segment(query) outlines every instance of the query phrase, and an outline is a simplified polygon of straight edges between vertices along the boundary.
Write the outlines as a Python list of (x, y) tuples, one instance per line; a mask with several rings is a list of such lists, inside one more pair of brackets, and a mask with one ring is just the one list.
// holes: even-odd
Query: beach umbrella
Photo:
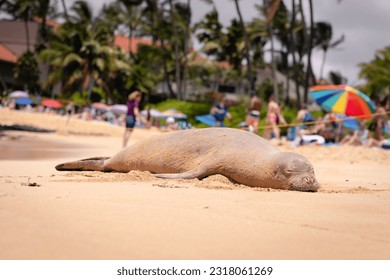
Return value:
[(356, 118), (352, 117), (347, 117), (344, 115), (340, 116), (340, 117), (343, 121), (343, 127), (348, 129), (355, 130), (359, 130), (359, 123)]
[(168, 109), (162, 112), (162, 113), (166, 118), (171, 117), (172, 117), (176, 119), (186, 119), (187, 117), (188, 116), (183, 113), (175, 109)]
[(115, 114), (126, 114), (127, 112), (127, 105), (123, 104), (117, 104), (113, 105), (108, 109)]
[(109, 108), (110, 107), (106, 104), (101, 102), (94, 102), (93, 104), (92, 102), (92, 107), (97, 108), (95, 109), (100, 109), (104, 110)]
[(11, 93), (7, 96), (10, 98), (28, 98), (29, 94), (27, 92), (21, 91), (15, 91)]
[(324, 86), (315, 86), (310, 88), (310, 95), (325, 111), (332, 112), (338, 114), (344, 114), (347, 116), (360, 116), (364, 118), (368, 118), (374, 113), (376, 108), (374, 104), (370, 98), (362, 92), (354, 88), (347, 85), (326, 85)]
[(41, 104), (44, 106), (51, 108), (58, 109), (62, 107), (63, 107), (62, 103), (57, 100), (53, 99), (46, 99), (44, 100), (43, 100)]
[(15, 104), (18, 105), (30, 105), (34, 104), (34, 101), (29, 98), (28, 98), (22, 97), (24, 98), (20, 98), (15, 101)]
[[(167, 117), (158, 110), (156, 109), (150, 109), (149, 112), (151, 118), (159, 119), (163, 119)], [(148, 116), (148, 110), (144, 110), (140, 112), (141, 115), (145, 117)]]

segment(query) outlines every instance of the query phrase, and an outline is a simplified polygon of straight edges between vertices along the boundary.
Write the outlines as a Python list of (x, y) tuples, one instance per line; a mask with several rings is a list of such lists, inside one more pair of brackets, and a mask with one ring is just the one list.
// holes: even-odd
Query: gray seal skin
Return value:
[(289, 152), (281, 152), (266, 140), (252, 133), (237, 129), (225, 128), (205, 128), (203, 129), (192, 129), (165, 133), (136, 143), (120, 151), (111, 158), (91, 158), (57, 165), (56, 169), (62, 171), (87, 171), (120, 172), (126, 173), (132, 170), (149, 171), (159, 178), (182, 179), (203, 178), (215, 174), (222, 174), (238, 183), (253, 187), (281, 189), (316, 192), (320, 187), (315, 177), (313, 166), (304, 156)]

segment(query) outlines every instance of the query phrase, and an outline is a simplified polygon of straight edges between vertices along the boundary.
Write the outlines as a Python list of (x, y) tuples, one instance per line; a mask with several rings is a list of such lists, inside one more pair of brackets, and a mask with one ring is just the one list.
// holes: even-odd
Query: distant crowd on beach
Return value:
[[(256, 93), (252, 93), (246, 113), (246, 119), (240, 123), (239, 128), (260, 135), (267, 140), (288, 141), (294, 146), (310, 144), (327, 145), (360, 145), (370, 147), (390, 147), (390, 124), (388, 118), (389, 102), (385, 99), (377, 103), (376, 111), (371, 118), (359, 119), (338, 115), (331, 112), (326, 112), (315, 118), (303, 103), (293, 122), (288, 124), (283, 115), (281, 107), (273, 94), (269, 97), (266, 106), (267, 110), (264, 116), (260, 115), (263, 103)], [(115, 112), (104, 108), (99, 108), (92, 105), (86, 106), (76, 106), (71, 100), (66, 106), (56, 109), (51, 108), (40, 105), (32, 107), (31, 105), (19, 106), (15, 105), (11, 100), (5, 101), (0, 106), (25, 111), (66, 116), (68, 121), (72, 118), (87, 120), (105, 121), (111, 124), (126, 127), (123, 146), (126, 146), (131, 133), (134, 127), (140, 127), (149, 128), (154, 126), (165, 131), (170, 131), (182, 129), (187, 129), (193, 127), (185, 120), (179, 120), (168, 116), (162, 119), (154, 119), (150, 113), (150, 106), (141, 114), (139, 108), (142, 95), (138, 90), (129, 94), (129, 99), (124, 110)], [(211, 107), (210, 114), (214, 122), (209, 126), (224, 127), (226, 121), (233, 121), (229, 109), (230, 101), (225, 98), (221, 98)], [(287, 128), (287, 135), (280, 135), (283, 127)], [(259, 126), (261, 118), (265, 118), (265, 126)]]
[(70, 116), (74, 118), (85, 120), (90, 120), (107, 121), (111, 123), (120, 125), (120, 118), (115, 118), (115, 116), (109, 111), (96, 108), (91, 105), (87, 106), (77, 106), (71, 101), (64, 107), (58, 108), (54, 108), (48, 107), (41, 105), (33, 106), (28, 104), (26, 105), (19, 105), (15, 104), (12, 100), (6, 100), (1, 105), (2, 107), (11, 108), (9, 109), (19, 110), (27, 112), (31, 112), (47, 114), (51, 115)]
[[(24, 105), (19, 105), (15, 104), (15, 100), (9, 99), (3, 101), (0, 107), (7, 108), (14, 110), (19, 110), (25, 112), (40, 113), (50, 115), (65, 116), (69, 122), (72, 119), (78, 119), (88, 121), (99, 121), (108, 122), (109, 124), (123, 127), (126, 126), (126, 119), (129, 113), (128, 108), (128, 104), (124, 105), (118, 105), (121, 107), (112, 110), (110, 106), (104, 107), (97, 105), (92, 104), (88, 105), (76, 105), (73, 101), (69, 101), (66, 105), (59, 108), (54, 108), (41, 105), (32, 105), (28, 104)], [(149, 128), (153, 126), (166, 131), (191, 128), (191, 125), (182, 119), (178, 120), (173, 116), (164, 116), (162, 115), (157, 118), (153, 117), (150, 113), (153, 109), (149, 106), (140, 113), (134, 125), (141, 128)], [(138, 103), (138, 109), (139, 107), (139, 101)]]
[[(261, 117), (262, 101), (256, 94), (252, 94), (248, 107), (246, 120), (241, 123), (240, 128), (254, 133), (259, 134), (259, 130), (264, 130), (262, 135), (264, 139), (280, 141), (287, 140), (294, 146), (309, 144), (330, 145), (360, 145), (370, 147), (377, 147), (390, 148), (390, 121), (388, 120), (389, 104), (385, 98), (377, 104), (376, 112), (371, 117), (362, 119), (335, 114), (331, 112), (325, 112), (316, 118), (309, 111), (306, 104), (302, 104), (293, 122), (288, 124), (284, 117), (280, 106), (277, 102), (275, 96), (271, 95), (268, 100), (267, 109), (265, 116), (265, 126), (259, 128), (259, 122)], [(216, 120), (216, 126), (225, 126), (225, 118), (230, 121), (232, 120), (228, 108), (228, 99), (223, 99), (211, 109), (211, 115), (214, 115)], [(287, 127), (287, 136), (281, 136), (281, 127)]]

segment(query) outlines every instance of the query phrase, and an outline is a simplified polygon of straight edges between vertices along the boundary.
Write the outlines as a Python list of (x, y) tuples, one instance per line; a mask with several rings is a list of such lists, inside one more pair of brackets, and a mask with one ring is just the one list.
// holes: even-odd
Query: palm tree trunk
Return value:
[(28, 19), (25, 19), (24, 22), (25, 27), (26, 39), (27, 51), (30, 51), (30, 36), (29, 32)]
[[(273, 34), (273, 30), (272, 17), (268, 17), (270, 18), (267, 18), (268, 22), (268, 30), (271, 47), (271, 68), (272, 72), (273, 88), (273, 94), (277, 100), (279, 99), (279, 95), (277, 83), (276, 70), (276, 64), (274, 54), (274, 49)], [(267, 0), (263, 0), (263, 4), (265, 8), (269, 4)]]
[(311, 56), (313, 45), (314, 30), (313, 13), (313, 9), (312, 0), (309, 0), (310, 18), (310, 33), (308, 43), (308, 49), (307, 66), (305, 82), (305, 89), (304, 102), (307, 103), (308, 97), (308, 90), (310, 83), (310, 79), (313, 78), (312, 68), (311, 61)]
[(296, 4), (295, 0), (292, 0), (292, 15), (290, 27), (289, 33), (290, 31), (290, 44), (293, 61), (293, 74), (295, 83), (296, 97), (297, 104), (296, 105), (297, 109), (301, 108), (300, 107), (301, 100), (299, 88), (299, 78), (298, 67), (296, 57), (296, 48), (294, 36), (293, 31), (295, 27), (296, 23)]
[(273, 31), (273, 27), (272, 20), (268, 25), (268, 29), (270, 38), (271, 48), (271, 63), (272, 69), (273, 87), (273, 93), (275, 97), (276, 100), (279, 100), (278, 83), (276, 73), (277, 69), (276, 68), (276, 63), (274, 54), (274, 50)]
[(66, 3), (65, 5), (65, 0), (61, 0), (63, 8), (66, 21), (69, 21), (69, 16), (67, 10)]
[[(167, 64), (167, 62), (164, 54), (163, 69), (165, 81), (167, 85), (169, 93), (169, 97), (172, 98), (176, 95), (175, 94), (172, 88), (171, 82), (169, 76)], [(163, 51), (165, 52), (167, 51), (165, 45), (164, 41), (161, 37), (160, 39), (160, 44)]]
[(238, 0), (234, 0), (237, 12), (239, 17), (241, 29), (243, 33), (244, 37), (245, 59), (246, 57), (247, 65), (247, 76), (249, 84), (249, 92), (254, 89), (254, 81), (252, 77), (252, 67), (250, 58), (249, 47), (249, 41), (248, 34), (247, 34), (243, 19), (238, 2)]
[(47, 15), (50, 3), (50, 0), (44, 0), (39, 2), (41, 3), (40, 7), (39, 16), (40, 16), (42, 20), (40, 26), (40, 36), (43, 42), (43, 45), (46, 45), (47, 39), (47, 33), (46, 29)]
[(323, 78), (323, 73), (326, 59), (326, 55), (327, 53), (324, 49), (323, 54), (323, 55), (320, 71), (320, 80), (324, 79)]
[(88, 88), (88, 101), (91, 101), (91, 97), (93, 88), (95, 84), (95, 79), (92, 77), (90, 77)]
[(150, 11), (151, 15), (150, 15), (152, 39), (152, 44), (155, 46), (158, 39), (157, 31), (158, 17), (158, 10), (157, 1), (155, 0), (146, 0), (147, 6)]
[[(185, 32), (184, 47), (184, 59), (183, 70), (182, 85), (182, 89), (181, 91), (184, 98), (185, 100), (187, 93), (187, 80), (188, 60), (188, 56), (190, 35), (190, 19), (188, 19), (188, 23), (185, 28), (186, 28)], [(191, 0), (187, 0), (187, 5), (188, 9), (191, 9)]]
[[(128, 50), (130, 57), (133, 57), (132, 51), (131, 49), (133, 33), (133, 29), (131, 25), (131, 24), (130, 22), (128, 26), (129, 30), (129, 36), (127, 41), (128, 45)], [(130, 18), (130, 15), (129, 16)]]
[(178, 41), (179, 40), (178, 36), (177, 27), (175, 21), (175, 9), (173, 4), (173, 0), (169, 0), (170, 8), (171, 19), (172, 23), (174, 39), (175, 60), (175, 74), (176, 88), (177, 96), (179, 100), (183, 100), (182, 99), (180, 72), (180, 57)]
[(288, 59), (290, 50), (289, 52), (290, 47), (287, 46), (286, 61), (286, 70), (285, 74), (286, 78), (286, 92), (285, 103), (289, 108), (290, 104), (290, 94), (289, 96), (290, 90), (290, 75)]
[[(309, 38), (308, 40), (306, 25), (306, 19), (303, 9), (302, 0), (299, 0), (299, 5), (300, 13), (302, 18), (303, 34), (303, 41), (305, 46), (309, 45), (308, 44)], [(308, 93), (307, 79), (307, 76), (305, 74), (305, 78), (303, 82), (304, 88), (304, 94), (303, 98), (305, 101)], [(302, 61), (305, 51), (306, 51), (306, 47), (304, 47), (302, 57), (300, 58)]]
[(105, 98), (105, 102), (107, 103), (109, 98), (110, 99), (113, 100), (113, 98), (114, 98), (111, 90), (103, 80), (102, 78), (98, 78), (96, 81), (97, 85), (104, 89), (105, 94), (106, 92)]
[[(170, 98), (176, 97), (175, 96), (175, 94), (172, 88), (171, 81), (169, 75), (167, 64), (167, 61), (165, 53), (167, 50), (165, 46), (164, 38), (160, 36), (159, 38), (161, 49), (162, 49), (164, 53), (163, 58), (163, 69), (165, 82), (167, 86), (168, 90), (168, 94)], [(156, 34), (158, 37), (158, 33), (159, 27), (162, 21), (162, 14), (163, 7), (161, 7), (161, 13), (159, 9), (156, 9), (156, 13), (157, 25), (156, 24), (157, 30)]]

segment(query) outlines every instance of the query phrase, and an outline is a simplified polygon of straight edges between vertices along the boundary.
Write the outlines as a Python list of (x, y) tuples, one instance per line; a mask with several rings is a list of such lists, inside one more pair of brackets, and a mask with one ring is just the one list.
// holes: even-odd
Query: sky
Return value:
[[(348, 79), (348, 84), (355, 86), (363, 82), (358, 77), (359, 69), (358, 63), (367, 63), (374, 59), (375, 52), (385, 47), (390, 45), (390, 0), (313, 0), (314, 22), (325, 21), (331, 23), (333, 30), (333, 36), (334, 40), (339, 39), (344, 33), (345, 37), (344, 42), (334, 49), (328, 51), (324, 72), (325, 78), (329, 71), (334, 71), (339, 72)], [(218, 10), (221, 22), (226, 26), (232, 18), (238, 18), (233, 0), (214, 0)], [(240, 7), (245, 21), (249, 21), (254, 17), (260, 16), (255, 8), (255, 4), (261, 4), (264, 0), (240, 0)], [(211, 10), (211, 7), (200, 0), (191, 0), (193, 16), (192, 22), (198, 22), (207, 12)], [(315, 74), (319, 75), (322, 58), (322, 51), (316, 48), (312, 55), (312, 63)], [(112, 2), (112, 0), (89, 0), (96, 12), (99, 10), (104, 3)], [(289, 7), (291, 1), (285, 0), (286, 5)], [(68, 5), (74, 1), (68, 0)], [(309, 1), (303, 0), (304, 4)]]

